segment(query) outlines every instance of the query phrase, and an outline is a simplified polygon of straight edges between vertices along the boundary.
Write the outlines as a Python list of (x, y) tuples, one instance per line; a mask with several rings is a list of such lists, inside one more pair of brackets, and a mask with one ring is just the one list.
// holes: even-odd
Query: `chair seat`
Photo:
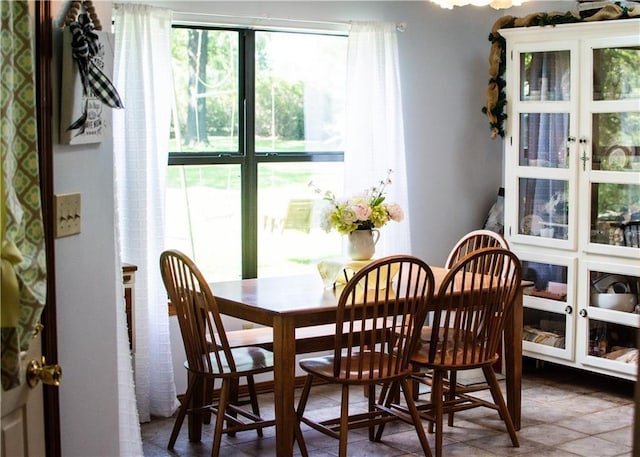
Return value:
[[(473, 334), (458, 331), (456, 332), (449, 332), (447, 342), (447, 347), (444, 360), (442, 360), (442, 348), (438, 347), (435, 358), (437, 365), (441, 366), (456, 365), (457, 369), (474, 368), (487, 363), (482, 351), (482, 344), (473, 344)], [(423, 366), (429, 367), (434, 364), (429, 364), (429, 357), (430, 343), (432, 331), (432, 327), (424, 326), (421, 331), (421, 335), (418, 344), (411, 357), (411, 362)], [(451, 347), (457, 341), (462, 342), (462, 338), (467, 334), (467, 344), (472, 342), (472, 346), (467, 345), (465, 350), (461, 348), (454, 352)], [(478, 364), (479, 360), (484, 363)], [(496, 354), (496, 361), (499, 356)], [(473, 348), (475, 345), (475, 354)], [(461, 347), (466, 345), (460, 344)], [(489, 363), (494, 363), (494, 360)]]
[[(333, 355), (304, 359), (299, 362), (300, 367), (305, 371), (319, 377), (336, 382), (341, 383), (357, 384), (362, 383), (371, 383), (372, 381), (391, 380), (400, 377), (406, 376), (412, 372), (411, 366), (399, 374), (397, 372), (393, 374), (389, 372), (389, 368), (396, 364), (396, 360), (391, 360), (392, 356), (377, 352), (364, 351), (353, 353), (350, 359), (342, 359), (340, 371), (336, 377), (334, 373), (334, 363), (335, 359)], [(359, 373), (362, 369), (361, 366), (374, 366), (378, 368)]]
[[(222, 353), (220, 356), (222, 370), (220, 370), (216, 361), (214, 352), (207, 355), (212, 361), (212, 366), (211, 375), (216, 376), (233, 375), (235, 377), (246, 376), (246, 373), (256, 374), (264, 372), (268, 372), (273, 370), (273, 354), (269, 351), (259, 347), (243, 347), (239, 348), (231, 348), (236, 367), (235, 371), (231, 370), (227, 361)], [(184, 365), (188, 370), (190, 369), (188, 361), (185, 361)]]

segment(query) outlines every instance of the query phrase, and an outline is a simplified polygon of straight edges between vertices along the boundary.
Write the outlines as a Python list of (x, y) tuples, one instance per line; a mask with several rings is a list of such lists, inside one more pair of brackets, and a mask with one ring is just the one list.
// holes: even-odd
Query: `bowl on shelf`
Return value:
[(591, 295), (591, 306), (600, 307), (600, 308), (626, 312), (632, 312), (634, 309), (637, 302), (637, 295), (630, 293), (597, 293)]

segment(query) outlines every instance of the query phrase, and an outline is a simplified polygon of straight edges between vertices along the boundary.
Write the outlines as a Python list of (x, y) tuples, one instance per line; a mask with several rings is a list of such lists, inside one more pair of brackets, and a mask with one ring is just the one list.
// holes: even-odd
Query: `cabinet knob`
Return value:
[(579, 311), (579, 315), (582, 317), (587, 317), (587, 313), (586, 309), (582, 309)]
[(574, 143), (576, 141), (576, 137), (574, 136), (569, 136), (567, 139), (567, 143), (570, 144)]
[(572, 314), (572, 307), (568, 305), (568, 306), (565, 307), (565, 313), (568, 314)]

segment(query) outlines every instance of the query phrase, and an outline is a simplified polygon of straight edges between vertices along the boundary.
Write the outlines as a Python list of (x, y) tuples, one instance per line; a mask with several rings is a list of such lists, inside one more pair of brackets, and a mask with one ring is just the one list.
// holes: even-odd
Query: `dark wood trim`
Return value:
[[(42, 334), (42, 350), (48, 364), (58, 364), (57, 341), (54, 246), (53, 183), (52, 79), (51, 73), (52, 57), (52, 28), (51, 5), (48, 0), (35, 0), (35, 46), (36, 100), (41, 197), (45, 236), (47, 275), (47, 297), (41, 320), (44, 327)], [(61, 457), (59, 407), (59, 392), (58, 387), (44, 385), (44, 401), (46, 457)]]

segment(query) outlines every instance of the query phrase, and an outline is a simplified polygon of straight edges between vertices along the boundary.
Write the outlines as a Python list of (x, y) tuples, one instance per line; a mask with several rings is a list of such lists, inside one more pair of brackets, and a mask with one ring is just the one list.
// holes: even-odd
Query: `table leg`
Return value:
[(523, 290), (521, 286), (510, 317), (505, 328), (505, 364), (507, 404), (510, 414), (516, 430), (520, 430), (521, 426), (521, 396), (522, 374), (522, 346), (523, 312)]
[(277, 457), (293, 456), (293, 447), (295, 416), (294, 392), (295, 380), (295, 330), (293, 321), (285, 316), (278, 316), (274, 318), (273, 329), (274, 373), (274, 395), (276, 442)]

